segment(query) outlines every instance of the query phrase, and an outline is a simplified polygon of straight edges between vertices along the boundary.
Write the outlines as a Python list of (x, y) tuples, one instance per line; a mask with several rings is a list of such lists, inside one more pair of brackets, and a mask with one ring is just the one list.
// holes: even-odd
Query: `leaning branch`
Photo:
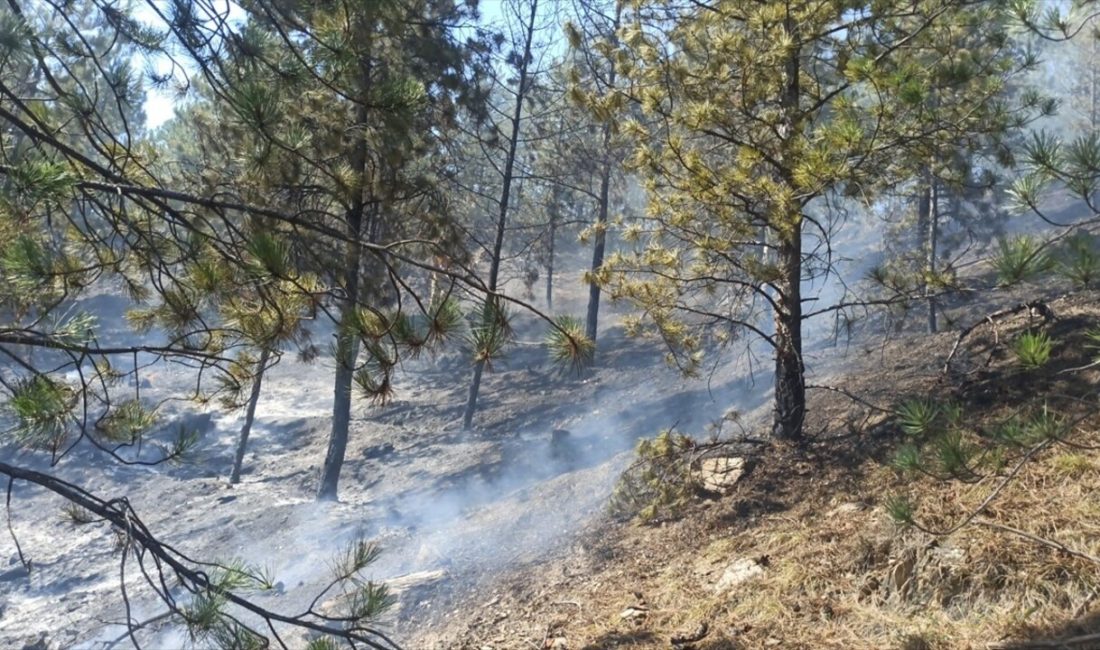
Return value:
[[(158, 540), (139, 519), (127, 500), (123, 498), (106, 501), (77, 486), (50, 475), (0, 462), (0, 474), (9, 477), (9, 481), (22, 480), (45, 488), (126, 532), (131, 542), (152, 555), (158, 566), (170, 569), (184, 586), (195, 592), (204, 591), (216, 592), (228, 602), (263, 619), (270, 629), (277, 623), (345, 640), (353, 647), (362, 644), (374, 650), (401, 650), (396, 643), (379, 630), (363, 627), (340, 628), (331, 626), (328, 620), (319, 622), (282, 614), (264, 608), (213, 583), (205, 572), (191, 567), (200, 563)], [(178, 612), (179, 607), (170, 595), (157, 590), (158, 596), (171, 611)], [(150, 575), (146, 580), (155, 580)]]

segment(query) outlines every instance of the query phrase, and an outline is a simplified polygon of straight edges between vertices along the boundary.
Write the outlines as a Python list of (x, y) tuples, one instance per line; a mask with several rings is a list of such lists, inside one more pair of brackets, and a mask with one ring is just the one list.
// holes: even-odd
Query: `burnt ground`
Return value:
[[(255, 596), (264, 605), (283, 612), (301, 609), (326, 580), (330, 559), (355, 538), (378, 540), (385, 551), (369, 575), (394, 584), (402, 591), (398, 606), (385, 625), (401, 639), (414, 639), (417, 632), (442, 622), (510, 567), (534, 560), (571, 539), (603, 511), (609, 491), (637, 438), (671, 426), (698, 431), (732, 405), (747, 409), (764, 397), (735, 367), (719, 369), (705, 381), (687, 381), (664, 365), (664, 350), (654, 341), (626, 339), (614, 324), (602, 331), (600, 360), (585, 376), (562, 375), (553, 368), (540, 345), (543, 326), (519, 317), (517, 346), (485, 376), (475, 430), (464, 433), (460, 424), (470, 367), (457, 351), (409, 363), (399, 377), (396, 399), (382, 408), (357, 407), (337, 504), (319, 504), (312, 497), (325, 448), (331, 401), (331, 369), (324, 358), (309, 366), (287, 359), (267, 374), (241, 485), (226, 485), (240, 416), (196, 412), (193, 405), (169, 400), (161, 407), (165, 431), (150, 442), (170, 437), (181, 420), (203, 432), (201, 442), (184, 464), (147, 467), (122, 465), (83, 447), (51, 469), (43, 456), (6, 447), (2, 453), (23, 465), (50, 471), (103, 497), (127, 496), (147, 526), (162, 539), (195, 558), (242, 559), (271, 568), (284, 589)], [(21, 570), (11, 537), (0, 538), (0, 647), (17, 647), (44, 634), (51, 648), (106, 648), (123, 633), (118, 560), (112, 533), (101, 525), (76, 526), (64, 518), (61, 500), (32, 486), (14, 485), (11, 525), (35, 569), (28, 578)], [(188, 374), (167, 368), (144, 372), (142, 394), (152, 399), (181, 394), (190, 382)], [(132, 570), (126, 579), (137, 621), (159, 614), (155, 600)], [(188, 643), (177, 628), (156, 623), (140, 633), (146, 648), (174, 648)]]
[[(807, 444), (757, 446), (750, 471), (726, 496), (704, 495), (674, 515), (645, 526), (601, 516), (589, 521), (575, 540), (505, 574), (482, 593), (466, 594), (451, 615), (415, 636), (415, 647), (476, 649), (539, 648), (599, 650), (605, 648), (883, 648), (1100, 647), (1096, 614), (1090, 614), (1100, 582), (1100, 566), (995, 530), (973, 526), (945, 539), (894, 525), (884, 510), (889, 494), (915, 488), (889, 465), (903, 437), (887, 412), (908, 396), (930, 396), (959, 403), (977, 427), (989, 427), (1007, 412), (1041, 403), (1074, 418), (1076, 446), (1042, 456), (986, 514), (999, 521), (1049, 534), (1086, 553), (1100, 551), (1100, 493), (1099, 419), (1094, 406), (1100, 371), (1071, 371), (1092, 361), (1082, 332), (1100, 324), (1100, 295), (1090, 292), (1059, 296), (1048, 288), (1032, 287), (999, 294), (979, 305), (958, 303), (954, 316), (991, 313), (1043, 294), (1058, 318), (1049, 324), (1024, 310), (978, 328), (962, 342), (947, 374), (943, 365), (958, 336), (958, 329), (938, 334), (899, 334), (879, 343), (851, 348), (846, 356), (822, 359), (811, 396)], [(971, 487), (918, 480), (915, 493), (926, 496), (925, 523), (946, 528), (986, 496), (999, 473)], [(1040, 371), (1019, 370), (1004, 342), (1032, 327), (1041, 327), (1057, 342), (1051, 362)], [(739, 560), (759, 564), (763, 577), (730, 592), (715, 588), (725, 568)], [(911, 555), (914, 587), (896, 590), (891, 582)], [(744, 418), (759, 425), (767, 419), (766, 405)], [(707, 636), (692, 643), (670, 643), (691, 636), (705, 624)]]
[[(685, 380), (666, 366), (659, 342), (625, 338), (608, 313), (597, 366), (583, 377), (554, 372), (539, 345), (541, 327), (520, 322), (518, 346), (486, 376), (475, 431), (463, 432), (459, 424), (469, 367), (457, 353), (410, 363), (399, 379), (396, 399), (383, 408), (358, 407), (338, 504), (318, 504), (311, 499), (325, 446), (331, 400), (330, 367), (285, 361), (267, 376), (241, 486), (226, 486), (238, 420), (235, 416), (198, 417), (205, 434), (195, 456), (180, 466), (123, 467), (86, 450), (60, 463), (55, 472), (105, 497), (127, 495), (152, 531), (195, 557), (244, 558), (270, 567), (285, 589), (256, 597), (269, 608), (294, 612), (324, 583), (330, 557), (360, 535), (380, 541), (385, 552), (370, 574), (400, 588), (399, 605), (385, 624), (409, 648), (537, 648), (562, 637), (569, 647), (666, 647), (671, 628), (621, 625), (619, 611), (655, 590), (702, 589), (714, 567), (697, 572), (697, 555), (714, 561), (715, 541), (753, 537), (780, 517), (801, 517), (865, 495), (897, 439), (883, 415), (902, 395), (932, 391), (963, 392), (970, 395), (1006, 390), (981, 370), (983, 345), (992, 345), (990, 331), (977, 332), (956, 365), (976, 373), (941, 382), (940, 366), (956, 335), (876, 334), (846, 346), (816, 345), (806, 356), (813, 383), (844, 389), (861, 401), (829, 389), (813, 389), (808, 429), (814, 441), (804, 447), (766, 446), (753, 470), (732, 494), (692, 505), (683, 517), (645, 529), (607, 519), (606, 500), (637, 439), (668, 427), (703, 436), (708, 424), (736, 408), (746, 431), (758, 434), (769, 417), (767, 377), (748, 375), (743, 358), (719, 366), (704, 380)], [(36, 568), (30, 578), (20, 575), (10, 538), (0, 538), (0, 647), (17, 647), (44, 634), (51, 647), (105, 648), (122, 633), (117, 560), (110, 531), (96, 525), (76, 527), (61, 516), (62, 503), (37, 489), (15, 485), (11, 524)], [(1029, 296), (1034, 288), (953, 306), (961, 321)], [(177, 627), (154, 624), (141, 633), (146, 648), (171, 648), (186, 645)], [(179, 390), (186, 377), (165, 371), (147, 375), (149, 392), (168, 395)], [(156, 615), (155, 602), (132, 574), (129, 579), (138, 620)], [(189, 405), (169, 403), (164, 418), (196, 418)], [(1019, 376), (1014, 391), (1028, 395), (1034, 378)], [(4, 449), (26, 464), (43, 466), (42, 459)], [(690, 624), (683, 613), (666, 619), (668, 626)], [(1088, 308), (1056, 308), (1092, 320)], [(553, 430), (570, 431), (555, 443)]]

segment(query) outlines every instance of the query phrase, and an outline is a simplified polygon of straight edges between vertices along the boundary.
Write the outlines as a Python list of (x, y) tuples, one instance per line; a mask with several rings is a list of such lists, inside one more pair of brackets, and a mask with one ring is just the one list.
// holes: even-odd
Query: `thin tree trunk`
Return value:
[(548, 257), (546, 273), (545, 295), (548, 312), (552, 313), (553, 307), (553, 281), (557, 220), (557, 203), (551, 208), (548, 238)]
[[(333, 411), (332, 425), (317, 496), (317, 500), (337, 500), (338, 484), (349, 436), (352, 387), (360, 343), (358, 335), (352, 326), (361, 297), (361, 270), (363, 258), (362, 238), (368, 202), (367, 194), (370, 190), (367, 175), (368, 152), (365, 140), (360, 137), (349, 155), (349, 163), (358, 174), (359, 190), (347, 212), (345, 219), (348, 241), (345, 245), (343, 265), (343, 295), (335, 356)], [(362, 65), (362, 96), (368, 98), (371, 82), (371, 66), (369, 58)], [(365, 125), (370, 121), (366, 103), (362, 103), (357, 110), (357, 123)], [(376, 232), (377, 224), (370, 223), (367, 232)], [(377, 217), (376, 207), (372, 207), (372, 220)]]
[(783, 238), (777, 250), (777, 261), (782, 271), (782, 277), (776, 286), (775, 337), (775, 409), (772, 433), (775, 437), (786, 440), (798, 440), (802, 438), (802, 428), (805, 416), (805, 396), (804, 367), (802, 358), (801, 251), (801, 223), (793, 234)]
[(921, 170), (919, 176), (921, 184), (917, 205), (917, 230), (920, 241), (921, 255), (923, 259), (922, 268), (921, 290), (927, 306), (927, 324), (929, 333), (933, 333), (937, 331), (936, 307), (930, 283), (935, 270), (936, 244), (938, 226), (934, 217), (935, 183), (930, 167), (926, 165)]
[(345, 295), (337, 337), (332, 426), (318, 493), (317, 500), (337, 500), (338, 484), (349, 436), (352, 387), (359, 348), (359, 338), (352, 325), (360, 296), (360, 271), (362, 248), (359, 238), (362, 224), (362, 206), (358, 206), (358, 218), (352, 217), (349, 221), (348, 233), (351, 240), (347, 245), (345, 264)]
[[(530, 20), (526, 27), (523, 58), (520, 63), (519, 76), (513, 113), (511, 119), (511, 130), (502, 179), (503, 180), (488, 287), (490, 291), (495, 293), (497, 289), (504, 235), (506, 230), (510, 196), (521, 125), (524, 101), (528, 90), (527, 85), (528, 68), (530, 63), (538, 0), (531, 0)], [(480, 359), (475, 365), (467, 401), (463, 416), (463, 428), (469, 430), (472, 426), (472, 419), (476, 410), (481, 380), (486, 361)], [(486, 317), (492, 317), (494, 309), (486, 308), (485, 313)], [(491, 295), (486, 298), (487, 302), (497, 303), (496, 297)]]
[[(928, 273), (931, 278), (937, 273), (939, 214), (939, 192), (934, 180), (931, 189), (931, 206), (929, 222), (928, 245)], [(929, 333), (936, 333), (938, 329), (937, 320), (937, 303), (934, 295), (928, 295), (928, 321)]]
[(239, 483), (245, 454), (261, 391), (262, 380), (270, 357), (270, 350), (265, 347), (262, 351), (258, 362), (256, 371), (252, 384), (243, 424), (240, 432), (239, 439), (229, 483), (234, 485)]
[[(606, 243), (606, 227), (609, 209), (609, 193), (611, 170), (611, 161), (607, 151), (610, 145), (611, 131), (610, 125), (605, 125), (603, 143), (605, 159), (601, 173), (599, 200), (591, 270), (594, 275), (602, 265), (604, 260)], [(589, 286), (589, 296), (586, 319), (586, 335), (590, 340), (595, 341), (597, 336), (599, 307), (601, 292), (601, 288), (598, 282), (592, 281)]]
[[(802, 216), (800, 212), (788, 216), (789, 222), (776, 232), (776, 261), (780, 271), (780, 279), (775, 283), (776, 297), (774, 342), (775, 346), (775, 408), (772, 433), (775, 438), (793, 441), (801, 440), (806, 408), (804, 369), (802, 354), (802, 312), (801, 289), (802, 263)], [(788, 56), (785, 67), (785, 85), (781, 102), (785, 117), (781, 133), (784, 140), (782, 158), (787, 165), (792, 165), (797, 158), (793, 145), (799, 139), (801, 126), (800, 109), (800, 51), (796, 48)], [(795, 20), (789, 16), (785, 21), (785, 27), (793, 42), (799, 42), (799, 29)], [(796, 187), (793, 169), (789, 166), (780, 174), (784, 182), (790, 188)]]
[[(601, 154), (603, 158), (600, 173), (600, 183), (599, 198), (591, 271), (594, 276), (604, 262), (606, 243), (606, 229), (609, 212), (609, 191), (614, 162), (611, 155), (612, 125), (608, 123), (603, 126)], [(599, 309), (601, 294), (601, 286), (593, 280), (590, 285), (585, 328), (586, 337), (594, 342), (597, 338)], [(611, 90), (615, 87), (617, 71), (613, 57), (609, 62), (607, 85)], [(616, 4), (616, 11), (611, 33), (615, 34), (620, 26), (623, 2)]]

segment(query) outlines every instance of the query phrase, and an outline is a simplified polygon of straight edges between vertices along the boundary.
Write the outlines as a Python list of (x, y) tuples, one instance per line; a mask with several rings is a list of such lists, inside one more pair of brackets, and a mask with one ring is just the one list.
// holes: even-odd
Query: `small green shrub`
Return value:
[(1016, 337), (1012, 344), (1012, 349), (1021, 365), (1029, 369), (1036, 369), (1041, 367), (1049, 361), (1054, 344), (1045, 332), (1027, 331)]
[(905, 444), (898, 448), (891, 463), (897, 469), (904, 472), (909, 472), (919, 470), (921, 466), (921, 457), (919, 448), (912, 444)]
[(914, 398), (903, 402), (897, 409), (898, 423), (904, 433), (910, 436), (917, 437), (926, 436), (932, 432), (936, 426), (938, 421), (943, 413), (941, 406), (933, 400), (926, 398)]
[(970, 465), (977, 452), (977, 447), (968, 441), (961, 431), (953, 429), (937, 437), (933, 443), (937, 461), (942, 475), (963, 479), (973, 478), (975, 473)]

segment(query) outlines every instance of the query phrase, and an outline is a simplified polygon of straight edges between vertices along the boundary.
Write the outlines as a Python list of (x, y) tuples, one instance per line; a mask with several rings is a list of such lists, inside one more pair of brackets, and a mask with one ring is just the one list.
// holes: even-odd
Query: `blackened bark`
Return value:
[(782, 277), (777, 283), (775, 321), (775, 409), (772, 432), (775, 437), (786, 440), (801, 440), (806, 407), (804, 373), (802, 356), (801, 255), (801, 229), (799, 224), (795, 234), (784, 238), (777, 251), (777, 261), (782, 271)]

